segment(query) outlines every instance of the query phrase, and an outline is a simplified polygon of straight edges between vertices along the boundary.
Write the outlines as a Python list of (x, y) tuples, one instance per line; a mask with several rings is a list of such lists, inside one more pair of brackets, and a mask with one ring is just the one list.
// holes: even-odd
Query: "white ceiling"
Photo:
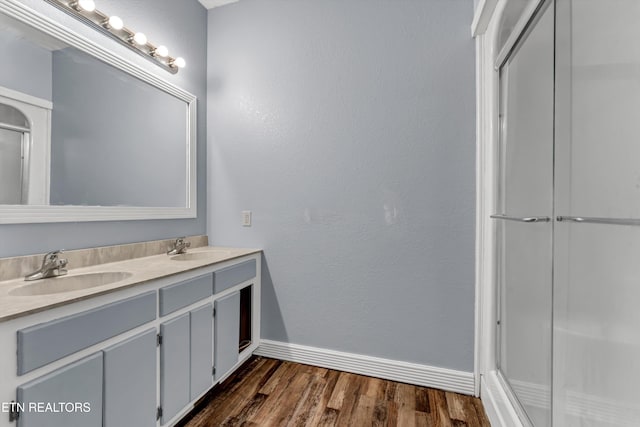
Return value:
[(211, 9), (217, 7), (225, 5), (231, 3), (239, 1), (237, 0), (199, 0), (201, 4), (207, 8), (207, 9)]

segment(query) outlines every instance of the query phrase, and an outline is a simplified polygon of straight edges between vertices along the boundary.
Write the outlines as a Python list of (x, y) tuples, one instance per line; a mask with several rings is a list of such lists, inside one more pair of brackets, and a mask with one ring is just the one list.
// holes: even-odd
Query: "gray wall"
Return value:
[(42, 48), (30, 41), (20, 37), (16, 30), (6, 27), (2, 29), (0, 25), (0, 52), (2, 52), (4, 65), (0, 69), (0, 85), (7, 88), (50, 101), (52, 97), (52, 55), (49, 50)]
[(205, 189), (206, 163), (205, 131), (206, 127), (206, 36), (207, 12), (197, 0), (140, 0), (133, 2), (126, 0), (112, 0), (97, 5), (102, 11), (121, 16), (128, 27), (146, 33), (152, 42), (167, 45), (173, 54), (184, 56), (188, 66), (176, 75), (170, 74), (116, 42), (90, 28), (40, 0), (22, 0), (23, 3), (60, 22), (64, 23), (73, 30), (90, 38), (188, 91), (198, 97), (198, 219), (139, 221), (67, 223), (53, 224), (0, 225), (0, 257), (20, 255), (41, 252), (57, 248), (71, 249), (174, 237), (179, 235), (202, 234), (206, 232), (206, 193)]
[(74, 205), (184, 207), (187, 201), (186, 187), (187, 159), (185, 139), (187, 134), (186, 103), (175, 97), (95, 58), (74, 48), (66, 48), (53, 53), (53, 99), (51, 153), (51, 204)]
[[(473, 10), (473, 0), (244, 0), (209, 12), (208, 59), (208, 142), (209, 182), (208, 231), (214, 244), (263, 247), (265, 251), (263, 303), (263, 338), (469, 371), (473, 370), (475, 124), (474, 45), (469, 31)], [(240, 227), (240, 210), (253, 210), (253, 228)]]

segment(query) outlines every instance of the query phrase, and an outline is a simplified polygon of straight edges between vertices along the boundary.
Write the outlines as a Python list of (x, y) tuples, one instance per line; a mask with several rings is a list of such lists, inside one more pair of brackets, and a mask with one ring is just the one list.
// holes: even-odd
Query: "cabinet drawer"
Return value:
[(256, 277), (256, 260), (252, 259), (214, 272), (214, 281), (213, 292), (217, 293), (236, 285)]
[(22, 329), (17, 332), (17, 349), (18, 375), (22, 375), (30, 371), (124, 332), (154, 320), (156, 316), (157, 297), (155, 291), (150, 291), (130, 298), (80, 313)]
[(160, 316), (166, 315), (212, 295), (212, 275), (208, 274), (196, 278), (164, 287), (159, 290), (160, 312)]

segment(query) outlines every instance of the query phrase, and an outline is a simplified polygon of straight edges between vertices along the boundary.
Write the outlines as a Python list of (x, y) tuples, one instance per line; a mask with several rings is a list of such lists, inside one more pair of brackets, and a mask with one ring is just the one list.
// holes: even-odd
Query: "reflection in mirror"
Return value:
[(0, 205), (55, 205), (157, 207), (189, 208), (191, 151), (189, 104), (185, 99), (127, 73), (13, 18), (0, 13), (0, 50), (10, 66), (0, 67)]
[(24, 114), (10, 105), (0, 104), (0, 204), (22, 204), (26, 203), (25, 197), (27, 192), (23, 186), (28, 182), (28, 177), (25, 177), (25, 172), (28, 168), (29, 158), (26, 152), (27, 144), (30, 132), (29, 124)]
[(63, 205), (186, 206), (186, 137), (187, 131), (186, 103), (73, 48), (66, 48), (53, 53), (53, 71), (51, 159), (51, 204)]

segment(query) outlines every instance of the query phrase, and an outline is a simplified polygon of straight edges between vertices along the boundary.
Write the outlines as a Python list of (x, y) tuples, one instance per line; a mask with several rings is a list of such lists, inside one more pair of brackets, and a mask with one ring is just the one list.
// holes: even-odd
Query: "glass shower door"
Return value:
[(493, 216), (498, 222), (498, 274), (499, 278), (498, 349), (498, 370), (505, 387), (521, 417), (537, 427), (551, 425), (551, 352), (552, 270), (553, 201), (554, 13), (553, 7), (547, 7), (538, 13), (501, 70), (500, 202), (499, 213)]
[(611, 427), (640, 425), (640, 261), (640, 25), (640, 2), (636, 0), (557, 0), (557, 20), (556, 171), (556, 211), (560, 218), (556, 225), (555, 247), (554, 348), (554, 425), (565, 427)]

